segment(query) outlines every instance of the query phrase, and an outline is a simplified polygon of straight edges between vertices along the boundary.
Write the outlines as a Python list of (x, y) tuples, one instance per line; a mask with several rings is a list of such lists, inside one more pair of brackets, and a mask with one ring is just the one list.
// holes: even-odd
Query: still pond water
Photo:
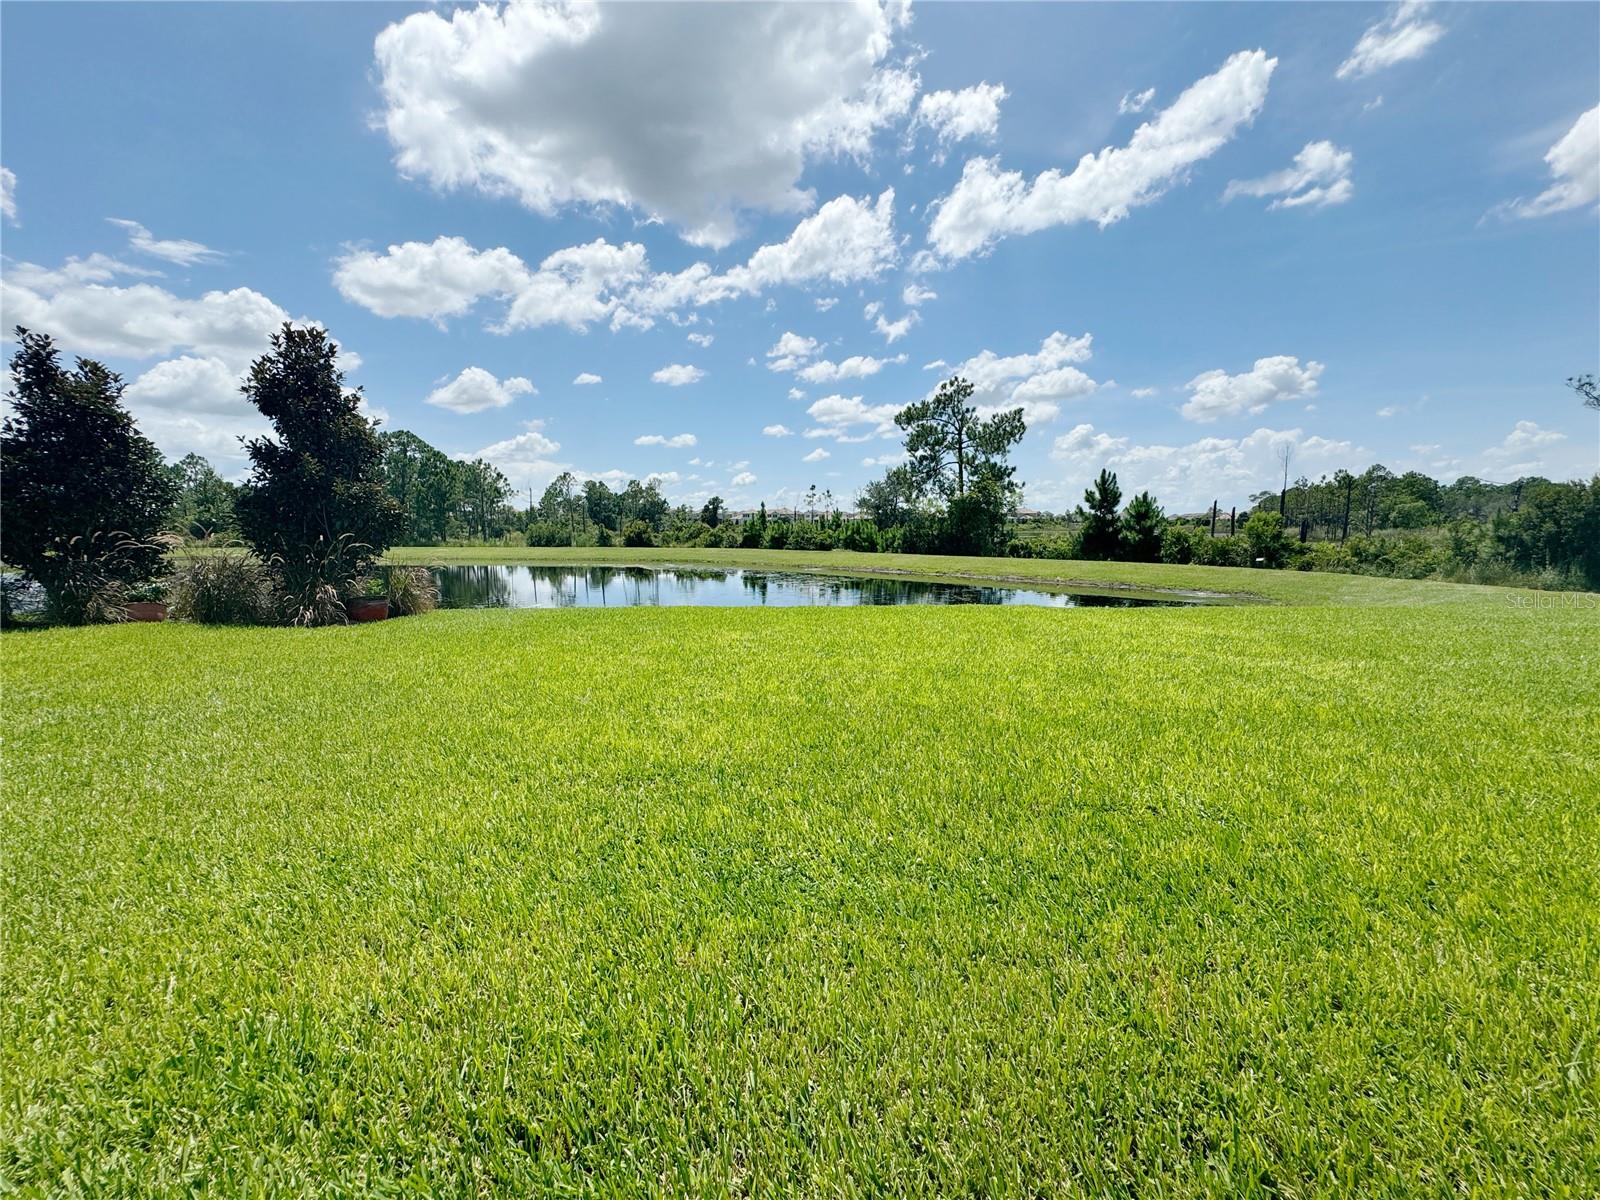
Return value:
[(1062, 592), (1007, 585), (985, 585), (880, 577), (820, 575), (800, 572), (671, 568), (466, 565), (433, 568), (441, 590), (441, 608), (555, 608), (657, 606), (839, 606), (920, 604), (987, 604), (1062, 607), (1145, 607), (1194, 603), (1187, 598)]

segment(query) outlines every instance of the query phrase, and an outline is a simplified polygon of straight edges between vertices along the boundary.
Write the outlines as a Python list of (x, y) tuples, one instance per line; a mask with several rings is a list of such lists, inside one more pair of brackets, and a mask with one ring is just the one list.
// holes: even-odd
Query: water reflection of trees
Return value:
[(751, 572), (745, 571), (741, 577), (744, 587), (758, 597), (758, 603), (766, 604), (773, 596), (798, 595), (807, 603), (820, 606), (854, 605), (891, 606), (911, 604), (1003, 604), (1018, 593), (1015, 589), (870, 576), (856, 577)]
[(434, 569), (433, 573), (440, 590), (440, 605), (445, 608), (510, 607), (512, 599), (510, 575), (506, 568), (495, 566), (454, 566)]
[[(558, 608), (655, 606), (664, 604), (747, 605), (787, 604), (824, 606), (934, 604), (998, 605), (1041, 602), (1066, 607), (1135, 607), (1172, 602), (1157, 599), (1111, 595), (1049, 593), (1013, 587), (874, 576), (828, 576), (794, 572), (675, 568), (669, 571), (635, 566), (527, 566), (456, 566), (435, 569), (443, 607), (512, 607), (523, 605)], [(526, 571), (530, 588), (520, 587), (516, 571)]]

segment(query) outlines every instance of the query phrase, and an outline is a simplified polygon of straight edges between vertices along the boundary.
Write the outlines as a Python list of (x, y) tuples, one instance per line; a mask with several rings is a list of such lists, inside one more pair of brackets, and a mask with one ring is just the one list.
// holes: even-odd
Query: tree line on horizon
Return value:
[[(861, 489), (852, 515), (813, 485), (800, 509), (769, 515), (765, 506), (732, 520), (720, 495), (697, 508), (669, 503), (654, 479), (632, 480), (621, 489), (565, 471), (520, 509), (505, 474), (488, 461), (454, 459), (408, 430), (381, 431), (359, 411), (360, 390), (346, 390), (327, 332), (285, 325), (247, 372), (242, 390), (274, 427), (272, 436), (243, 440), (252, 471), (243, 483), (229, 483), (199, 454), (168, 464), (122, 405), (122, 379), (92, 359), (64, 368), (49, 336), (20, 329), (11, 365), (13, 410), (0, 435), (0, 559), (42, 585), (59, 619), (78, 622), (109, 613), (160, 577), (174, 538), (242, 541), (253, 549), (278, 609), (298, 624), (334, 620), (389, 545), (468, 542), (550, 546), (680, 546), (1074, 558), (1335, 570), (1561, 586), (1600, 586), (1600, 483), (1526, 478), (1500, 485), (1466, 475), (1446, 485), (1418, 471), (1396, 475), (1381, 465), (1290, 483), (1287, 452), (1279, 490), (1254, 494), (1244, 512), (1231, 508), (1222, 534), (1219, 504), (1206, 516), (1170, 517), (1147, 491), (1124, 503), (1117, 477), (1103, 469), (1069, 518), (1018, 524), (1021, 489), (1009, 456), (1027, 431), (1021, 407), (980, 417), (970, 382), (956, 376), (896, 414), (906, 459)], [(1600, 409), (1593, 375), (1568, 380), (1585, 404)]]

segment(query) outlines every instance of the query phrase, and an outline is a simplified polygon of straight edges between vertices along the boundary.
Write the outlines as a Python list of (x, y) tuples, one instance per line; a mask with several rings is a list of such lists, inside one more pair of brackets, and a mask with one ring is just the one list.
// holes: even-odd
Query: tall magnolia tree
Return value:
[(388, 493), (382, 470), (383, 451), (372, 422), (360, 413), (360, 391), (346, 391), (336, 362), (337, 348), (324, 330), (286, 325), (271, 337), (271, 350), (252, 364), (242, 391), (272, 423), (274, 435), (244, 442), (254, 470), (235, 501), (240, 530), (273, 572), (283, 593), (289, 620), (303, 625), (343, 621), (341, 601), (350, 594), (356, 581), (393, 541), (403, 526), (402, 506)]
[(18, 347), (10, 363), (12, 389), (7, 395), (14, 411), (0, 431), (0, 462), (4, 468), (0, 493), (0, 557), (41, 584), (58, 618), (75, 623), (100, 615), (115, 617), (127, 587), (155, 578), (164, 565), (165, 546), (157, 540), (180, 491), (155, 445), (140, 433), (121, 401), (123, 380), (97, 361), (79, 358), (73, 370), (64, 369), (50, 337), (17, 328)]

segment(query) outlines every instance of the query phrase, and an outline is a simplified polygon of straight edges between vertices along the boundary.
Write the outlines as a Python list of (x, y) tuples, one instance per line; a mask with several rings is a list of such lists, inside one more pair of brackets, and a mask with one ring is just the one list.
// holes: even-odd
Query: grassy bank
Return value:
[(1428, 581), (1401, 580), (1343, 574), (1159, 564), (863, 553), (844, 551), (812, 552), (679, 548), (519, 548), (480, 546), (476, 547), (398, 547), (388, 550), (386, 561), (411, 565), (596, 563), (648, 565), (685, 564), (852, 573), (896, 573), (932, 578), (979, 578), (1104, 588), (1193, 590), (1299, 605), (1406, 605), (1522, 603), (1554, 607), (1600, 606), (1600, 598), (1584, 593), (1555, 593)]
[[(1594, 784), (1600, 613), (1499, 600), (1391, 607), (1088, 610), (906, 609), (449, 612), (367, 627), (313, 631), (146, 626), (46, 631), (4, 638), (3, 935), (7, 1002), (0, 1014), (0, 1175), (23, 1192), (103, 1195), (638, 1194), (1336, 1195), (1591, 1194), (1599, 1187), (1600, 797)], [(1381, 589), (1398, 604), (1444, 585), (1258, 574), (1290, 602), (1323, 585)], [(1141, 581), (1203, 587), (1193, 569), (1150, 568)], [(463, 561), (552, 561), (542, 553), (470, 550)], [(1005, 562), (1011, 571), (1097, 566)], [(685, 562), (684, 551), (615, 556)]]

